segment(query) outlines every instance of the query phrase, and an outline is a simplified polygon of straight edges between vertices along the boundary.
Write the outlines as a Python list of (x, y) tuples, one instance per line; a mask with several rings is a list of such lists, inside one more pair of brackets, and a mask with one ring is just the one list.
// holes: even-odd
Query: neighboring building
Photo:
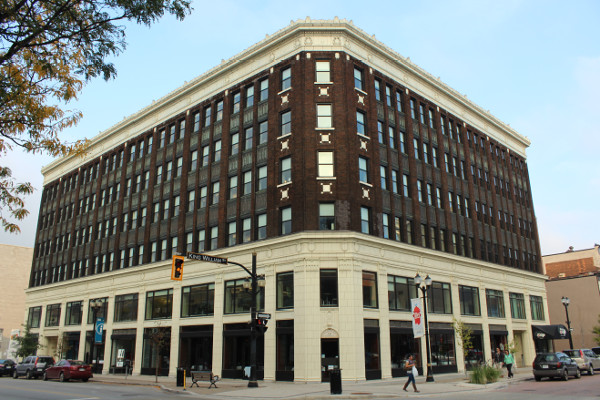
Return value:
[[(599, 325), (600, 309), (600, 246), (596, 244), (592, 249), (575, 250), (571, 247), (567, 252), (549, 255), (542, 257), (546, 273), (550, 278), (546, 283), (548, 302), (548, 313), (552, 324), (561, 324), (567, 327), (566, 311), (561, 299), (566, 296), (570, 300), (568, 309), (574, 348), (589, 348), (598, 346), (594, 339), (593, 328)], [(569, 348), (569, 341), (565, 339), (555, 341), (554, 345), (557, 350), (563, 350)]]
[(575, 250), (571, 246), (566, 252), (543, 256), (544, 273), (550, 278), (559, 278), (577, 276), (584, 274), (595, 273), (600, 272), (600, 245), (595, 244), (593, 248), (581, 250)]
[[(249, 361), (249, 295), (242, 286), (248, 274), (236, 266), (186, 260), (182, 282), (170, 281), (172, 255), (189, 251), (210, 253), (249, 266), (252, 252), (257, 252), (258, 271), (266, 277), (259, 307), (272, 316), (267, 333), (258, 339), (260, 378), (303, 381), (327, 380), (330, 366), (340, 366), (347, 380), (400, 376), (406, 354), (413, 353), (424, 364), (425, 341), (412, 338), (410, 298), (416, 297), (414, 275), (431, 276), (429, 315), (434, 373), (465, 370), (452, 326), (455, 317), (473, 328), (475, 347), (470, 360), (490, 359), (493, 348), (515, 342), (518, 365), (530, 365), (535, 355), (531, 323), (547, 324), (545, 287), (525, 152), (529, 140), (346, 20), (293, 22), (94, 138), (88, 156), (60, 158), (43, 169), (45, 181), (27, 304), (29, 320), (51, 350), (60, 348), (73, 357), (102, 361), (102, 373), (121, 372), (127, 360), (132, 360), (134, 374), (152, 374), (157, 361), (150, 338), (158, 329), (171, 337), (170, 346), (160, 351), (162, 374), (174, 375), (177, 367), (208, 369), (226, 378), (242, 378)], [(104, 343), (93, 346), (91, 300), (103, 300), (98, 316), (105, 317)]]
[(10, 353), (8, 353), (11, 335), (16, 330), (23, 331), (23, 312), (25, 309), (26, 291), (29, 281), (29, 271), (30, 265), (33, 259), (33, 248), (24, 247), (0, 244), (0, 273), (2, 277), (0, 281), (0, 293), (2, 293), (2, 301), (0, 301), (0, 358), (12, 358)]

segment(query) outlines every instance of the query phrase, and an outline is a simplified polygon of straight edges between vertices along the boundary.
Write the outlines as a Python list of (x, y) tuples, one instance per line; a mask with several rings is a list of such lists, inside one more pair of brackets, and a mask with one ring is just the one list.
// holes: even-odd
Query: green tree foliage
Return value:
[(462, 347), (463, 352), (463, 356), (465, 363), (465, 375), (467, 372), (467, 359), (469, 352), (473, 349), (472, 336), (472, 329), (465, 324), (462, 320), (458, 320), (453, 317), (453, 324), (456, 335), (457, 340)]
[[(32, 153), (42, 153), (58, 156), (84, 153), (88, 141), (84, 139), (73, 142), (65, 142), (59, 138), (59, 133), (64, 129), (75, 125), (81, 118), (81, 111), (63, 109), (64, 105), (76, 99), (84, 84), (91, 79), (100, 76), (106, 80), (116, 76), (116, 67), (106, 59), (117, 55), (125, 49), (125, 26), (120, 24), (129, 21), (149, 26), (167, 13), (181, 20), (191, 11), (190, 1), (184, 0), (1, 0), (0, 5), (0, 158), (16, 147)], [(20, 232), (17, 222), (24, 219), (29, 213), (24, 207), (23, 197), (34, 190), (30, 183), (16, 183), (9, 168), (0, 166), (0, 223), (7, 232)]]
[(23, 335), (19, 335), (14, 339), (18, 342), (19, 346), (18, 350), (16, 352), (17, 357), (23, 358), (35, 354), (37, 350), (43, 347), (39, 342), (39, 337), (31, 333), (28, 325), (24, 325), (24, 331)]

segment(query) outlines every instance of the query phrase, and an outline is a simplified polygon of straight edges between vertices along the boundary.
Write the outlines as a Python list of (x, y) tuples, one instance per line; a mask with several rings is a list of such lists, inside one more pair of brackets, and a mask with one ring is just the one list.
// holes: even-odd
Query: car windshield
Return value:
[(596, 358), (597, 356), (593, 351), (589, 350), (585, 350), (584, 353), (585, 355), (589, 357)]
[(579, 350), (565, 350), (564, 353), (568, 355), (570, 357), (580, 357), (580, 353)]

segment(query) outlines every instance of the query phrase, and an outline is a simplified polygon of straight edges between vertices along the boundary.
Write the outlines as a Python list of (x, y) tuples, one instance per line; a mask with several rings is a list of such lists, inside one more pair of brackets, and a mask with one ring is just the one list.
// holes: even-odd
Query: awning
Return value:
[(532, 332), (534, 339), (569, 339), (569, 334), (568, 330), (564, 326), (559, 324), (560, 325), (532, 325)]

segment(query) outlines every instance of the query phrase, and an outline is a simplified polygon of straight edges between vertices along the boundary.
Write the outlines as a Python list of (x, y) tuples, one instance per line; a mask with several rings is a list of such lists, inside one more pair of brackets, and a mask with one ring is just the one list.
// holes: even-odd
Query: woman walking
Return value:
[(413, 355), (409, 355), (409, 357), (405, 364), (405, 369), (407, 373), (408, 379), (403, 388), (404, 391), (407, 391), (408, 386), (411, 382), (414, 389), (414, 392), (419, 392), (419, 390), (417, 390), (415, 378), (413, 371), (413, 367), (414, 368), (416, 369), (415, 364), (415, 362), (413, 358)]
[(512, 371), (512, 367), (514, 363), (514, 359), (513, 355), (508, 351), (510, 350), (505, 350), (504, 363), (507, 369), (508, 373), (508, 378), (512, 378), (514, 375)]

